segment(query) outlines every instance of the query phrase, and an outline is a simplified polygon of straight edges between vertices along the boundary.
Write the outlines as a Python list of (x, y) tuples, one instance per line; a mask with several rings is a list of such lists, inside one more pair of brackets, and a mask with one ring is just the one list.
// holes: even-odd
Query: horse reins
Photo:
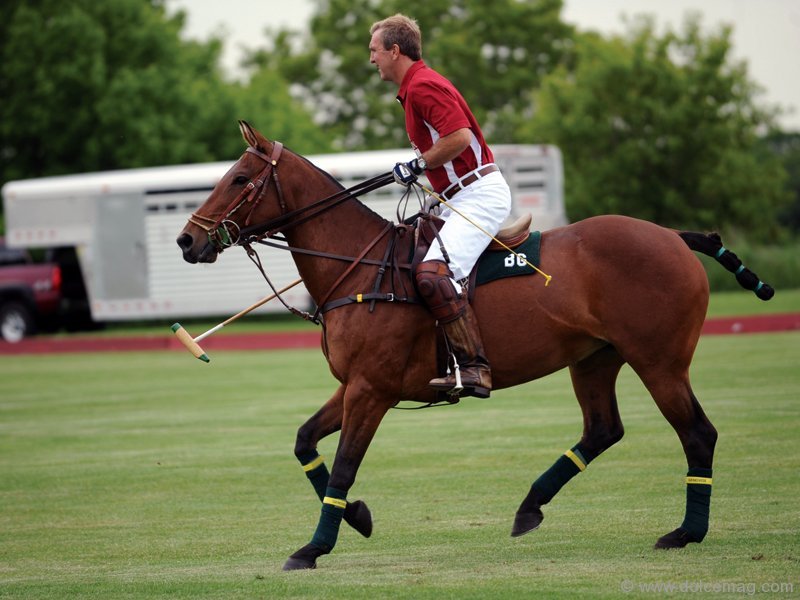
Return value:
[(243, 239), (253, 241), (253, 238), (273, 237), (289, 228), (302, 224), (346, 201), (368, 193), (393, 182), (394, 178), (390, 171), (340, 191), (306, 206), (282, 214), (266, 222), (243, 229), (241, 233)]
[[(287, 212), (287, 208), (279, 182), (277, 165), (282, 153), (283, 145), (279, 142), (274, 142), (271, 157), (252, 147), (245, 150), (267, 163), (254, 179), (251, 179), (242, 191), (216, 219), (195, 213), (190, 217), (189, 222), (208, 232), (209, 242), (219, 252), (232, 245), (251, 243), (257, 238), (272, 237), (288, 228), (293, 227), (309, 220), (347, 200), (368, 193), (391, 183), (394, 179), (392, 173), (388, 172), (340, 191), (304, 207)], [(277, 195), (281, 211), (281, 215), (258, 225), (250, 226), (250, 219), (255, 209), (268, 190), (268, 185), (271, 180), (275, 181)], [(229, 219), (232, 215), (255, 197), (247, 217), (244, 229)], [(231, 235), (230, 226), (235, 227), (235, 235)], [(299, 220), (294, 218), (303, 215)]]
[[(367, 255), (392, 228), (391, 222), (367, 245), (357, 257), (346, 257), (312, 250), (289, 247), (262, 241), (266, 237), (274, 239), (275, 235), (309, 220), (345, 201), (370, 192), (394, 181), (392, 173), (388, 172), (340, 191), (304, 207), (287, 212), (287, 206), (279, 183), (277, 166), (283, 150), (283, 144), (274, 141), (271, 157), (251, 146), (245, 150), (267, 163), (263, 169), (251, 180), (231, 203), (215, 218), (193, 213), (188, 221), (207, 232), (209, 243), (220, 253), (226, 248), (236, 245), (242, 246), (283, 305), (294, 314), (318, 323), (320, 311), (336, 289), (359, 264), (384, 264), (366, 259)], [(289, 306), (278, 293), (266, 273), (256, 252), (250, 245), (255, 242), (320, 257), (349, 261), (350, 265), (331, 287), (313, 315)], [(250, 221), (254, 211), (267, 192), (271, 180), (274, 179), (281, 215), (263, 223), (251, 226)], [(246, 204), (251, 204), (245, 222), (242, 229), (231, 217)]]

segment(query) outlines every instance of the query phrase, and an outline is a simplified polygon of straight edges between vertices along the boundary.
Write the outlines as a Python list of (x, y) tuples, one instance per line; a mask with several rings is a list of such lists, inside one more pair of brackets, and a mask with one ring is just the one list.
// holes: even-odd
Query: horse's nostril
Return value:
[(192, 236), (188, 233), (184, 233), (177, 238), (177, 243), (180, 248), (184, 251), (186, 251), (192, 247), (194, 241)]

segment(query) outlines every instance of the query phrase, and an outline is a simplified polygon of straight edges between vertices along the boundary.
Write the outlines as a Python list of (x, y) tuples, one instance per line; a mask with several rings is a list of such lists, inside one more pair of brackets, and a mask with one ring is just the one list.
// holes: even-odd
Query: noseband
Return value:
[(199, 227), (207, 232), (210, 244), (219, 252), (238, 243), (240, 238), (240, 226), (230, 218), (243, 206), (250, 204), (250, 209), (244, 224), (248, 226), (254, 211), (267, 192), (270, 181), (274, 179), (280, 207), (282, 215), (286, 212), (286, 206), (278, 179), (277, 165), (283, 150), (283, 145), (277, 141), (273, 143), (272, 155), (268, 156), (253, 147), (248, 147), (246, 151), (261, 159), (266, 163), (263, 169), (252, 179), (248, 183), (242, 191), (216, 219), (195, 213), (189, 218), (189, 222)]

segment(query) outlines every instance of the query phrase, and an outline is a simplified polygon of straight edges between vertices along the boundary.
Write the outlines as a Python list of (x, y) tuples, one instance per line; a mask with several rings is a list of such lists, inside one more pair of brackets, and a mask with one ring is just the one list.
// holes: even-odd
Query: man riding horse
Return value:
[(465, 100), (452, 83), (425, 64), (421, 57), (421, 32), (416, 22), (400, 13), (372, 25), (369, 62), (376, 65), (382, 80), (394, 82), (400, 88), (397, 97), (405, 112), (406, 131), (418, 157), (407, 163), (397, 163), (393, 170), (396, 182), (408, 187), (424, 171), (438, 195), (468, 219), (453, 215), (449, 206), (441, 212), (445, 223), (440, 232), (440, 244), (433, 244), (416, 270), (415, 277), (419, 291), (434, 316), (443, 327), (457, 362), (453, 374), (431, 380), (431, 387), (446, 392), (455, 391), (459, 382), (464, 387), (459, 395), (489, 397), (492, 385), (490, 367), (485, 355), (475, 315), (467, 300), (466, 280), (481, 254), (489, 244), (490, 238), (470, 221), (494, 236), (510, 213), (511, 203), (510, 189), (498, 168), (476, 120)]

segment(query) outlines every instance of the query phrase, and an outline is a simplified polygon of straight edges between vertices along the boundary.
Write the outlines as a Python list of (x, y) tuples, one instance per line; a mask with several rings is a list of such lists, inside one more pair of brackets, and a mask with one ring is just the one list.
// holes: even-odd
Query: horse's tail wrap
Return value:
[(771, 299), (775, 293), (773, 288), (759, 279), (757, 275), (749, 269), (745, 267), (737, 255), (723, 246), (721, 238), (718, 233), (711, 233), (707, 234), (695, 232), (682, 231), (677, 233), (691, 249), (712, 257), (730, 272), (734, 273), (738, 282), (743, 288), (753, 291), (757, 297), (765, 301)]

